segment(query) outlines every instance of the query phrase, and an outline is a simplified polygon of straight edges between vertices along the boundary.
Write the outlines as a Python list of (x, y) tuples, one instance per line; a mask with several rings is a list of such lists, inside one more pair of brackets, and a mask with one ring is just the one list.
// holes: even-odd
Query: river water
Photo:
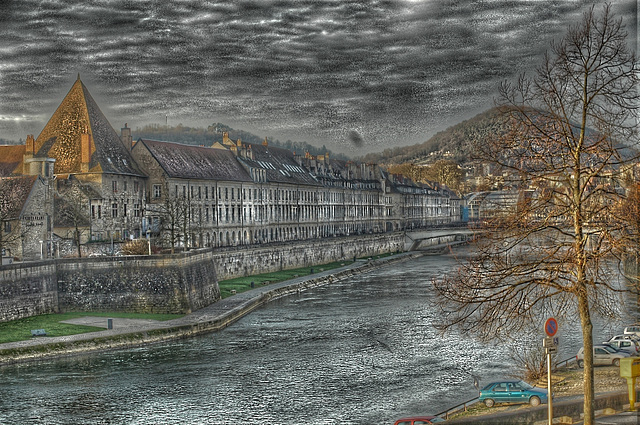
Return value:
[[(435, 316), (431, 279), (449, 273), (456, 264), (453, 256), (424, 256), (415, 261), (401, 263), (297, 295), (277, 300), (245, 317), (222, 331), (190, 339), (128, 350), (4, 367), (0, 368), (0, 424), (374, 424), (390, 424), (401, 415), (437, 413), (477, 395), (473, 383), (475, 374), (482, 384), (505, 377), (517, 369), (508, 354), (513, 345), (522, 344), (526, 338), (488, 346), (477, 343), (471, 337), (453, 332), (441, 336), (432, 326)], [(560, 323), (560, 358), (573, 356), (580, 345), (579, 327)], [(620, 329), (626, 319), (595, 329), (596, 341)], [(542, 330), (535, 340), (542, 340)]]

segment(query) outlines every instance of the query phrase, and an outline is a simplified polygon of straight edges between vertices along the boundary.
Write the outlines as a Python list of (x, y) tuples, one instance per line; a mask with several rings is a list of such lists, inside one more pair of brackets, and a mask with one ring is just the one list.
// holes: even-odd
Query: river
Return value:
[[(453, 256), (424, 256), (416, 261), (397, 264), (294, 296), (277, 300), (245, 317), (222, 331), (190, 339), (122, 351), (2, 367), (0, 387), (0, 424), (352, 424), (390, 424), (401, 415), (437, 413), (476, 395), (472, 376), (477, 376), (481, 385), (516, 372), (516, 367), (509, 355), (511, 348), (527, 339), (515, 337), (514, 341), (485, 346), (468, 336), (451, 332), (442, 336), (432, 327), (435, 317), (431, 279), (449, 273), (456, 264)], [(580, 345), (579, 327), (560, 323), (560, 358), (573, 356)], [(622, 328), (623, 320), (595, 329), (596, 341)]]

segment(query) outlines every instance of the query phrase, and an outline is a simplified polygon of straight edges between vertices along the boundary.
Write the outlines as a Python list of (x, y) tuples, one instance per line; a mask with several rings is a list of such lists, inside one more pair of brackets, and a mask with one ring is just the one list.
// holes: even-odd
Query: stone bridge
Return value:
[(417, 251), (436, 250), (443, 249), (447, 247), (459, 244), (463, 244), (473, 239), (476, 234), (474, 231), (467, 228), (437, 228), (439, 229), (412, 231), (406, 231), (405, 236), (404, 247), (405, 251)]

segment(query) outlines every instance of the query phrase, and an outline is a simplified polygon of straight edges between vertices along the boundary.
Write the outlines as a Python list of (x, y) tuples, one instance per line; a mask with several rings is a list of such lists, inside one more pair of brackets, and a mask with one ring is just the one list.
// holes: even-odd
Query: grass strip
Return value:
[(0, 343), (13, 342), (32, 339), (31, 330), (40, 329), (44, 329), (48, 337), (64, 336), (104, 330), (106, 328), (90, 326), (61, 323), (61, 321), (88, 316), (99, 317), (117, 318), (138, 319), (148, 319), (162, 321), (170, 320), (184, 316), (180, 314), (153, 314), (137, 313), (115, 312), (67, 312), (69, 313), (49, 314), (41, 315), (0, 323)]
[[(310, 267), (305, 267), (287, 270), (283, 270), (274, 272), (242, 277), (219, 281), (219, 286), (221, 293), (221, 298), (225, 298), (260, 286), (276, 283), (295, 278), (305, 276), (324, 271), (335, 269), (355, 262), (350, 260), (346, 260)], [(377, 259), (394, 255), (389, 253), (363, 258), (364, 259)]]

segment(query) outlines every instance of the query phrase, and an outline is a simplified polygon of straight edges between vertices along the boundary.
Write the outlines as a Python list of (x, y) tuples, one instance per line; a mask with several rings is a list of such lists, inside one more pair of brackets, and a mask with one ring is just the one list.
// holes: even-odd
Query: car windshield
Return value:
[(619, 352), (613, 348), (614, 347), (608, 346), (602, 346), (602, 348), (608, 352), (613, 354)]
[(519, 383), (518, 383), (522, 389), (529, 389), (533, 388), (533, 386), (524, 381), (519, 381)]

